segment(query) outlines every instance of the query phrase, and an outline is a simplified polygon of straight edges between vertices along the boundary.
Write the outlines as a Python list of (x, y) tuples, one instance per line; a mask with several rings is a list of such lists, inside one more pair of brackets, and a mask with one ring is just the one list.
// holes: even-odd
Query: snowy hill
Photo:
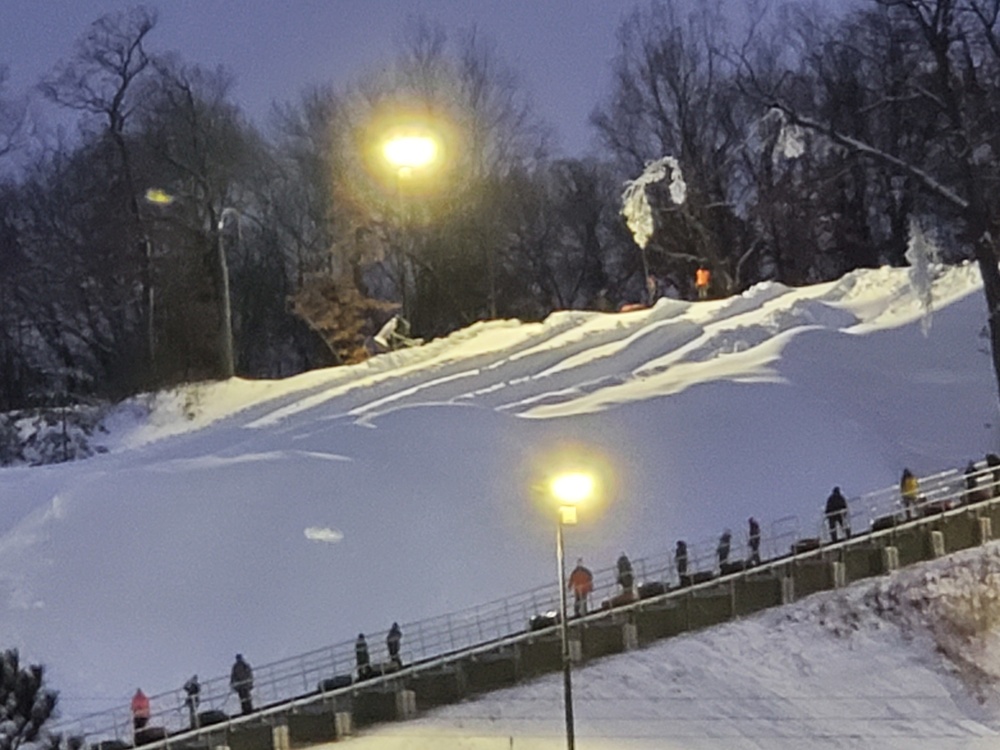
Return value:
[(0, 635), (29, 659), (45, 662), (68, 716), (125, 704), (138, 684), (149, 692), (174, 689), (191, 674), (224, 675), (237, 651), (256, 663), (268, 662), (402, 622), (411, 622), (554, 581), (553, 517), (532, 489), (553, 465), (552, 451), (574, 442), (605, 472), (603, 508), (588, 511), (567, 537), (567, 554), (604, 568), (623, 550), (636, 557), (664, 552), (680, 537), (695, 545), (730, 526), (739, 538), (751, 513), (762, 521), (766, 553), (774, 524), (796, 515), (803, 531), (814, 530), (823, 501), (835, 483), (850, 496), (896, 483), (903, 465), (921, 474), (958, 466), (996, 448), (996, 389), (981, 333), (986, 310), (974, 266), (943, 269), (936, 283), (932, 326), (922, 335), (923, 310), (903, 269), (854, 272), (838, 282), (799, 289), (765, 283), (736, 298), (694, 304), (662, 299), (653, 309), (623, 314), (559, 312), (540, 324), (488, 321), (416, 349), (378, 357), (358, 366), (314, 372), (279, 382), (233, 382), (195, 387), (124, 405), (109, 422), (108, 454), (66, 465), (0, 470)]

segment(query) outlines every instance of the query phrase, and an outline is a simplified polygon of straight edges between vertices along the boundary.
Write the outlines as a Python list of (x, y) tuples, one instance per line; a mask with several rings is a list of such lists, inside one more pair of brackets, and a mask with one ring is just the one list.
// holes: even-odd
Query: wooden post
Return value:
[(351, 712), (335, 712), (334, 717), (336, 738), (347, 737), (353, 735), (353, 721)]
[(290, 739), (289, 728), (286, 722), (282, 721), (272, 726), (272, 746), (273, 750), (290, 750)]
[(570, 661), (575, 664), (579, 664), (583, 659), (582, 643), (579, 637), (571, 637), (568, 642)]
[(835, 561), (831, 563), (831, 575), (834, 588), (843, 588), (847, 584), (846, 567), (845, 562)]
[(623, 643), (625, 651), (638, 649), (638, 632), (637, 625), (633, 623), (627, 623), (623, 625)]
[(985, 544), (992, 540), (991, 518), (987, 516), (978, 518), (979, 540), (980, 544)]
[(416, 716), (416, 694), (414, 690), (403, 689), (396, 692), (396, 711), (398, 720), (407, 720)]
[(899, 568), (899, 561), (898, 548), (894, 546), (887, 546), (882, 549), (882, 565), (884, 573), (889, 573), (895, 571)]
[(938, 530), (930, 531), (931, 555), (934, 558), (938, 558), (944, 556), (946, 552), (945, 547), (944, 533)]
[(784, 575), (781, 579), (781, 601), (782, 605), (788, 604), (795, 601), (794, 582), (794, 577), (790, 575)]

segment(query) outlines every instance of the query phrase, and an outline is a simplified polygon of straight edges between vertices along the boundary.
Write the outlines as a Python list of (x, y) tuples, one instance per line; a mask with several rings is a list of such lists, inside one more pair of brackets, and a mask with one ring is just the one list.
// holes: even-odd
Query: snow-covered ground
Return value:
[[(46, 664), (68, 717), (125, 704), (137, 685), (152, 693), (178, 688), (194, 671), (204, 677), (226, 674), (237, 651), (257, 665), (384, 628), (392, 621), (410, 622), (554, 582), (554, 515), (536, 488), (573, 450), (602, 472), (602, 504), (581, 511), (581, 524), (567, 533), (567, 556), (606, 568), (624, 549), (634, 558), (666, 552), (679, 537), (697, 545), (729, 526), (739, 540), (751, 514), (764, 525), (764, 544), (795, 515), (802, 533), (815, 532), (823, 502), (834, 484), (850, 496), (895, 484), (904, 465), (919, 475), (956, 467), (998, 448), (996, 387), (982, 332), (986, 311), (974, 266), (942, 269), (935, 286), (932, 325), (924, 336), (925, 313), (904, 269), (861, 270), (832, 283), (793, 290), (770, 282), (731, 299), (696, 303), (662, 300), (652, 309), (623, 314), (559, 312), (540, 324), (488, 321), (413, 350), (383, 355), (358, 366), (313, 372), (278, 382), (232, 382), (191, 387), (124, 404), (108, 421), (107, 454), (65, 465), (0, 470), (0, 643)], [(777, 734), (866, 748), (909, 719), (938, 734), (921, 747), (973, 747), (970, 738), (999, 726), (990, 703), (977, 704), (941, 657), (882, 617), (850, 638), (834, 638), (808, 603), (588, 667), (579, 674), (580, 747), (627, 747), (627, 739), (668, 735), (680, 747), (767, 747)], [(515, 737), (515, 748), (535, 735), (559, 734), (559, 682), (553, 679), (470, 705), (468, 720), (448, 709), (428, 731), (490, 734), (507, 747), (511, 714), (536, 723)], [(845, 722), (876, 691), (888, 696), (857, 721)], [(761, 692), (774, 700), (754, 708)], [(831, 701), (810, 700), (824, 690)]]

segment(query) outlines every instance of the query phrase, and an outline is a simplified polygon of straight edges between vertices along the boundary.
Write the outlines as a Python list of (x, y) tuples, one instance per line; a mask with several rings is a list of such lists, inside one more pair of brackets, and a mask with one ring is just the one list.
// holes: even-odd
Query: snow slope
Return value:
[(553, 450), (574, 443), (604, 472), (603, 508), (584, 511), (582, 523), (567, 535), (567, 556), (583, 556), (593, 567), (609, 566), (623, 549), (635, 557), (665, 552), (679, 536), (704, 547), (726, 526), (741, 538), (749, 514), (763, 522), (765, 553), (777, 525), (796, 515), (803, 530), (813, 530), (823, 501), (835, 483), (850, 496), (893, 484), (904, 465), (921, 474), (957, 466), (996, 448), (996, 389), (981, 333), (986, 311), (974, 266), (940, 270), (930, 333), (921, 335), (922, 309), (903, 269), (852, 272), (839, 282), (798, 289), (767, 283), (731, 299), (698, 303), (662, 300), (652, 309), (624, 314), (558, 312), (540, 324), (486, 321), (417, 349), (380, 356), (358, 366), (313, 372), (278, 382), (233, 382), (196, 386), (124, 404), (109, 422), (108, 454), (74, 464), (0, 470), (0, 635), (30, 658), (45, 662), (69, 716), (123, 704), (139, 684), (151, 693), (178, 687), (190, 674), (223, 675), (237, 651), (259, 664), (384, 628), (392, 621), (411, 622), (548, 583), (553, 580), (553, 517), (533, 489), (554, 463)]

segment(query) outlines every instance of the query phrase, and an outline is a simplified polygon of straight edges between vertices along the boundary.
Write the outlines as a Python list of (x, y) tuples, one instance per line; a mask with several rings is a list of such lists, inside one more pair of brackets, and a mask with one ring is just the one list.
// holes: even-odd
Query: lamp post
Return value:
[[(411, 177), (415, 171), (431, 166), (438, 158), (438, 142), (433, 136), (424, 132), (398, 132), (385, 140), (382, 147), (382, 153), (387, 163), (396, 171), (396, 187), (401, 223), (404, 221), (403, 182)], [(407, 302), (407, 265), (405, 255), (401, 250), (399, 262), (400, 292), (403, 316), (407, 317), (409, 313)]]
[[(225, 206), (220, 213), (215, 228), (216, 235), (215, 246), (215, 268), (218, 279), (217, 302), (219, 319), (218, 348), (221, 374), (224, 379), (233, 378), (235, 371), (230, 289), (228, 265), (224, 242), (223, 231), (227, 217), (233, 215), (240, 219), (241, 215), (237, 209)], [(146, 202), (154, 205), (166, 207), (175, 202), (176, 197), (159, 188), (149, 188), (144, 195)]]
[(235, 373), (231, 302), (228, 265), (225, 249), (223, 232), (227, 216), (235, 214), (237, 222), (237, 234), (239, 238), (239, 224), (240, 214), (235, 208), (227, 207), (221, 211), (217, 225), (217, 263), (220, 287), (219, 314), (221, 319), (220, 326), (220, 338), (219, 345), (223, 376), (227, 379), (233, 377)]
[(575, 750), (575, 735), (573, 709), (571, 671), (567, 616), (567, 589), (566, 582), (563, 526), (577, 524), (577, 507), (590, 498), (594, 489), (594, 480), (591, 475), (581, 472), (571, 472), (554, 477), (549, 488), (558, 505), (557, 532), (556, 546), (560, 597), (560, 625), (564, 691), (564, 700), (567, 746), (568, 750)]
[[(156, 371), (156, 346), (154, 314), (155, 310), (155, 290), (153, 285), (152, 260), (152, 243), (147, 231), (143, 231), (143, 306), (145, 313), (145, 333), (147, 344), (147, 357), (151, 376)], [(145, 202), (152, 205), (164, 207), (171, 205), (174, 201), (174, 197), (168, 193), (158, 188), (150, 188), (145, 192), (144, 197)]]

